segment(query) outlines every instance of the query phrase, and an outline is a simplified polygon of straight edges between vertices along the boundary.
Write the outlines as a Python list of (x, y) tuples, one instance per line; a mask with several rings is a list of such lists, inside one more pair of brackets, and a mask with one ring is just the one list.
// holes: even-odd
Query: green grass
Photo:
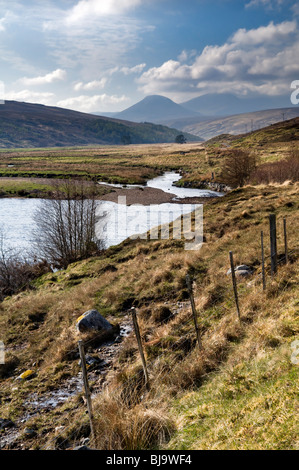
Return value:
[[(14, 419), (23, 415), (22, 404), (31, 392), (37, 391), (42, 395), (60, 386), (64, 379), (78, 374), (78, 359), (69, 352), (77, 349), (78, 335), (75, 328), (76, 319), (89, 308), (97, 308), (113, 324), (119, 323), (133, 303), (138, 307), (140, 325), (146, 356), (150, 363), (151, 391), (138, 406), (126, 407), (114, 390), (127, 390), (140, 365), (137, 347), (133, 339), (128, 339), (109, 379), (109, 393), (94, 401), (94, 410), (100, 417), (98, 422), (99, 449), (111, 431), (119, 430), (128, 449), (137, 442), (132, 433), (145, 421), (159, 426), (166, 422), (172, 439), (159, 445), (164, 450), (202, 448), (240, 449), (257, 448), (292, 449), (296, 447), (296, 417), (294, 410), (297, 389), (298, 367), (290, 363), (290, 345), (298, 336), (298, 259), (293, 256), (289, 266), (282, 266), (273, 282), (267, 275), (268, 291), (263, 293), (259, 276), (261, 271), (259, 238), (261, 229), (267, 234), (269, 209), (277, 213), (279, 255), (283, 251), (282, 218), (286, 215), (290, 249), (298, 254), (298, 185), (249, 187), (233, 191), (225, 197), (207, 204), (204, 209), (204, 232), (206, 240), (200, 252), (185, 252), (183, 241), (163, 240), (130, 240), (108, 250), (100, 256), (70, 265), (67, 269), (45, 275), (32, 283), (32, 289), (6, 299), (0, 306), (1, 339), (8, 348), (6, 369), (2, 371), (0, 417)], [(44, 445), (49, 437), (55, 438), (54, 426), (65, 426), (65, 438), (74, 443), (73, 437), (68, 429), (71, 415), (73, 422), (84, 423), (85, 409), (79, 399), (70, 401), (47, 416), (40, 415), (30, 423), (37, 428), (37, 435), (33, 440), (22, 438), (26, 449)], [(244, 328), (238, 325), (230, 278), (226, 274), (229, 264), (228, 252), (234, 250), (235, 262), (254, 266), (256, 270), (251, 287), (246, 281), (238, 284)], [(195, 280), (194, 292), (202, 337), (207, 359), (203, 363), (196, 347), (194, 328), (186, 293), (185, 276), (188, 271)], [(36, 369), (37, 377), (15, 389), (15, 377), (25, 370)], [(170, 321), (160, 324), (161, 310), (165, 303), (174, 316)], [(105, 427), (112, 419), (115, 429)], [(178, 310), (178, 302), (186, 301), (183, 308)], [(158, 446), (153, 439), (145, 445)]]
[[(285, 344), (277, 349), (274, 353), (268, 351), (250, 360), (241, 362), (233, 367), (224, 366), (220, 372), (216, 373), (197, 391), (192, 392), (176, 402), (172, 410), (174, 417), (179, 417), (179, 429), (168, 445), (166, 449), (191, 450), (216, 450), (298, 450), (298, 415), (295, 411), (298, 407), (298, 389), (299, 368), (291, 363), (290, 358), (291, 351), (290, 344)], [(239, 354), (236, 347), (235, 355)]]

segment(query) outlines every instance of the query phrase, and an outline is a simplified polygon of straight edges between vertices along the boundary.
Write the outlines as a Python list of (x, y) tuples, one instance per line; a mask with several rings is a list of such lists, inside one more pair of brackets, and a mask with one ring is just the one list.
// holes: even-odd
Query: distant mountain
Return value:
[[(12, 101), (6, 101), (0, 107), (0, 148), (10, 148), (72, 146), (98, 144), (149, 143), (155, 143), (174, 142), (180, 131), (156, 124), (143, 124), (93, 115), (60, 108), (28, 103), (23, 103)], [(190, 141), (197, 141), (201, 139), (185, 133), (185, 138)]]
[(201, 119), (191, 118), (186, 120), (178, 119), (180, 120), (173, 119), (164, 123), (169, 126), (173, 126), (180, 129), (184, 133), (190, 133), (199, 136), (205, 140), (211, 139), (213, 137), (223, 134), (228, 134), (235, 135), (252, 132), (251, 131), (263, 128), (275, 123), (294, 118), (299, 116), (299, 106), (295, 106), (291, 108), (283, 108), (264, 110), (255, 112), (238, 114), (230, 116), (214, 118), (199, 118)]
[(199, 117), (199, 113), (192, 110), (185, 109), (184, 107), (163, 96), (157, 95), (150, 95), (134, 105), (121, 112), (114, 115), (115, 118), (129, 120), (135, 122), (145, 122), (162, 123), (166, 120), (174, 117), (178, 118)]
[(182, 103), (181, 106), (191, 111), (200, 113), (205, 116), (211, 116), (216, 117), (221, 116), (225, 116), (271, 109), (276, 108), (285, 108), (290, 106), (290, 96), (280, 96), (275, 98), (271, 97), (262, 97), (250, 98), (244, 97), (240, 98), (230, 93), (223, 93), (219, 94), (215, 93), (213, 94), (207, 94)]

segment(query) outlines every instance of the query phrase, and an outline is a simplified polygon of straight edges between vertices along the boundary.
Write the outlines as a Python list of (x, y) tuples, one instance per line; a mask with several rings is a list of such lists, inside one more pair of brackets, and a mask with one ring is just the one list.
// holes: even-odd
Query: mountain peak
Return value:
[(149, 95), (134, 105), (115, 115), (115, 117), (136, 122), (148, 122), (161, 123), (175, 116), (179, 118), (183, 118), (199, 116), (199, 113), (184, 108), (183, 106), (176, 103), (167, 97), (160, 95)]

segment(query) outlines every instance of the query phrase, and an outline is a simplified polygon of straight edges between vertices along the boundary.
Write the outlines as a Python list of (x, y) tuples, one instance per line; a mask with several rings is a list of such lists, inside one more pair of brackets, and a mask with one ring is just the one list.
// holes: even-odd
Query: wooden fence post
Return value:
[(270, 230), (270, 239), (271, 259), (271, 272), (272, 278), (274, 275), (277, 271), (277, 244), (276, 223), (276, 215), (274, 214), (270, 214), (269, 216)]
[(203, 348), (200, 335), (199, 328), (198, 329), (197, 314), (194, 299), (192, 286), (190, 278), (190, 277), (187, 273), (186, 278), (186, 282), (189, 294), (192, 310), (195, 327), (197, 338), (198, 346), (201, 353), (203, 350)]
[(262, 272), (263, 286), (263, 290), (266, 290), (266, 282), (265, 269), (265, 265), (264, 248), (264, 240), (263, 231), (261, 231), (261, 244), (262, 262)]
[(239, 304), (237, 288), (235, 273), (234, 263), (233, 258), (233, 252), (231, 251), (229, 252), (230, 258), (231, 271), (233, 287), (237, 312), (240, 323), (241, 323), (241, 318)]
[(286, 219), (285, 216), (283, 220), (284, 236), (284, 240), (285, 256), (285, 262), (287, 265), (288, 261), (288, 252), (287, 235)]
[(85, 355), (84, 349), (83, 342), (81, 339), (78, 343), (81, 362), (81, 366), (82, 370), (84, 386), (88, 412), (90, 424), (91, 434), (93, 442), (94, 444), (95, 442), (95, 435), (93, 423), (93, 415), (92, 410), (91, 395), (88, 381), (87, 374)]
[(141, 357), (144, 374), (145, 380), (145, 385), (147, 390), (151, 389), (150, 388), (149, 379), (146, 362), (143, 350), (140, 332), (138, 323), (137, 319), (136, 310), (133, 306), (131, 310), (132, 313), (133, 323), (136, 337), (138, 345), (139, 351)]

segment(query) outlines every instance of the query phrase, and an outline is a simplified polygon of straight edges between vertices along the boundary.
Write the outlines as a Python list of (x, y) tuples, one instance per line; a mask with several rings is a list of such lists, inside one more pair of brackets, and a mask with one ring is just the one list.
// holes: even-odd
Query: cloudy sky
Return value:
[(299, 3), (292, 0), (154, 0), (0, 0), (0, 79), (5, 99), (53, 105), (86, 112), (96, 112), (121, 111), (150, 94), (160, 94), (180, 102), (208, 93), (230, 92), (240, 96), (264, 96), (273, 97), (273, 105), (278, 96), (290, 96), (292, 80), (299, 80)]

